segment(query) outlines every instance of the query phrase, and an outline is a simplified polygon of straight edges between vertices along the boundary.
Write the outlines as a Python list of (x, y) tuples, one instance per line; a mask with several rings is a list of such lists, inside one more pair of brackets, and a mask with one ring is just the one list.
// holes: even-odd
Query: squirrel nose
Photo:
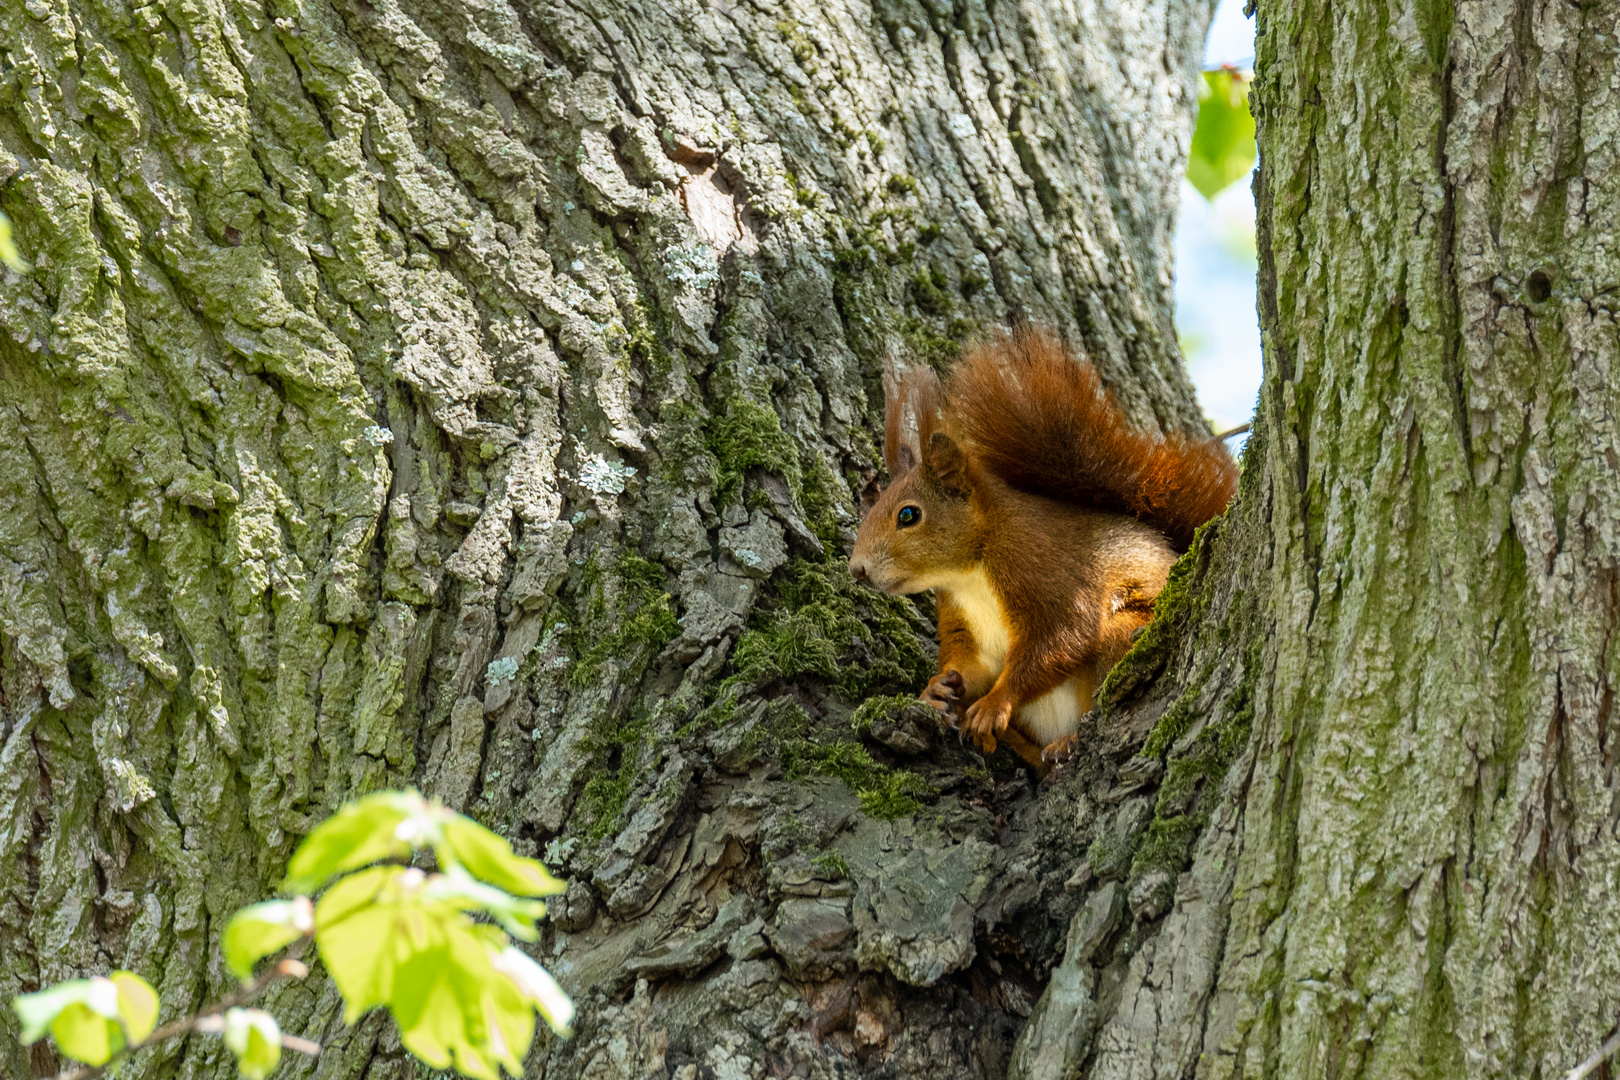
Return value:
[(856, 581), (862, 584), (870, 584), (870, 577), (867, 569), (864, 560), (851, 559), (850, 564), (850, 570), (852, 575)]

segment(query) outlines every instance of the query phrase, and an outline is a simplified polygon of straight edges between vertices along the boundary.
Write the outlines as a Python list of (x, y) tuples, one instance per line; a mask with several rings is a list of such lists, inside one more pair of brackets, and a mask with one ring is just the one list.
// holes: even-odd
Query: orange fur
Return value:
[(1129, 513), (1164, 533), (1179, 552), (1187, 549), (1198, 526), (1222, 512), (1236, 491), (1237, 469), (1221, 440), (1174, 434), (1161, 439), (1134, 428), (1111, 399), (1090, 362), (1072, 358), (1060, 339), (1026, 328), (970, 349), (951, 373), (944, 390), (951, 430), (970, 445), (969, 454), (1010, 486), (1023, 491), (1097, 509)]
[(927, 445), (940, 422), (941, 397), (939, 379), (930, 367), (917, 367), (908, 371), (900, 378), (897, 389), (886, 398), (884, 458), (891, 477), (903, 475), (918, 463), (917, 450)]
[(939, 670), (920, 698), (961, 723), (988, 752), (1000, 738), (1043, 774), (1049, 757), (1072, 749), (1080, 722), (1104, 676), (1128, 649), (1134, 631), (1148, 622), (1177, 550), (1185, 550), (1198, 526), (1224, 508), (1235, 488), (1236, 468), (1220, 443), (1180, 436), (1159, 439), (1136, 430), (1120, 412), (1089, 364), (1072, 358), (1056, 338), (1024, 330), (972, 348), (942, 386), (931, 369), (916, 368), (888, 388), (884, 455), (892, 478), (863, 521), (849, 565), (857, 579), (892, 593), (936, 592), (939, 616)]

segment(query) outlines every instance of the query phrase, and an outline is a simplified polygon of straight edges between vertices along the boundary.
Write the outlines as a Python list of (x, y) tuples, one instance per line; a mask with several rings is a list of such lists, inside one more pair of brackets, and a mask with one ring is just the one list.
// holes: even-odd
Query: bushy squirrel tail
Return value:
[(1014, 488), (1077, 504), (1132, 514), (1163, 532), (1178, 551), (1189, 547), (1197, 527), (1224, 510), (1236, 490), (1237, 468), (1224, 444), (1216, 438), (1197, 438), (1177, 433), (1161, 438), (1136, 430), (1121, 412), (1090, 363), (1073, 357), (1057, 337), (1040, 331), (1021, 329), (970, 348), (951, 372), (944, 389), (951, 426), (980, 464)]

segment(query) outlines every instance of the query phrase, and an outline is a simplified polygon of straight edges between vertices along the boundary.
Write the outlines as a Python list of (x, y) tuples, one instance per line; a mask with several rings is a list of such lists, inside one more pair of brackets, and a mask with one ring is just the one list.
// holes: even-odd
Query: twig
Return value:
[[(279, 1042), (282, 1047), (304, 1053), (314, 1057), (320, 1053), (322, 1047), (312, 1041), (280, 1032)], [(223, 1014), (215, 1013), (198, 1017), (195, 1027), (197, 1031), (210, 1034), (222, 1034), (227, 1026)]]
[[(123, 1049), (100, 1066), (77, 1065), (60, 1070), (51, 1080), (93, 1080), (104, 1075), (129, 1055), (148, 1046), (196, 1030), (213, 1030), (216, 1025), (212, 1021), (228, 1010), (252, 1002), (273, 984), (284, 979), (303, 979), (308, 973), (308, 967), (295, 958), (288, 958), (244, 984), (239, 990), (206, 1007), (198, 1013), (155, 1029), (144, 1039)], [(281, 1041), (284, 1047), (312, 1055), (319, 1053), (319, 1045), (297, 1037), (283, 1035)], [(223, 1030), (223, 1021), (218, 1021), (218, 1029)]]
[(1606, 1040), (1598, 1050), (1574, 1068), (1566, 1075), (1565, 1080), (1581, 1080), (1596, 1069), (1609, 1057), (1620, 1049), (1620, 1030)]
[(317, 1056), (321, 1051), (320, 1045), (310, 1040), (282, 1033), (280, 1037), (280, 1043), (284, 1048), (296, 1051), (311, 1056)]
[(1243, 434), (1248, 433), (1252, 427), (1252, 423), (1245, 423), (1221, 433), (1217, 436), (1217, 440), (1222, 441)]

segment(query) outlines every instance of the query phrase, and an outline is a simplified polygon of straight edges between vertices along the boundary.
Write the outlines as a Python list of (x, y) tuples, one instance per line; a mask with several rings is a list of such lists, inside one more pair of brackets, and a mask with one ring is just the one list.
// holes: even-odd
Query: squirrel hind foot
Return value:
[(1048, 786), (1066, 773), (1078, 754), (1079, 739), (1077, 735), (1068, 735), (1053, 741), (1043, 748), (1040, 754), (1041, 764), (1036, 769), (1037, 779), (1044, 786)]
[(1078, 735), (1070, 734), (1055, 740), (1044, 747), (1041, 753), (1042, 760), (1048, 764), (1056, 766), (1060, 766), (1068, 763), (1074, 759), (1078, 752), (1079, 739)]

